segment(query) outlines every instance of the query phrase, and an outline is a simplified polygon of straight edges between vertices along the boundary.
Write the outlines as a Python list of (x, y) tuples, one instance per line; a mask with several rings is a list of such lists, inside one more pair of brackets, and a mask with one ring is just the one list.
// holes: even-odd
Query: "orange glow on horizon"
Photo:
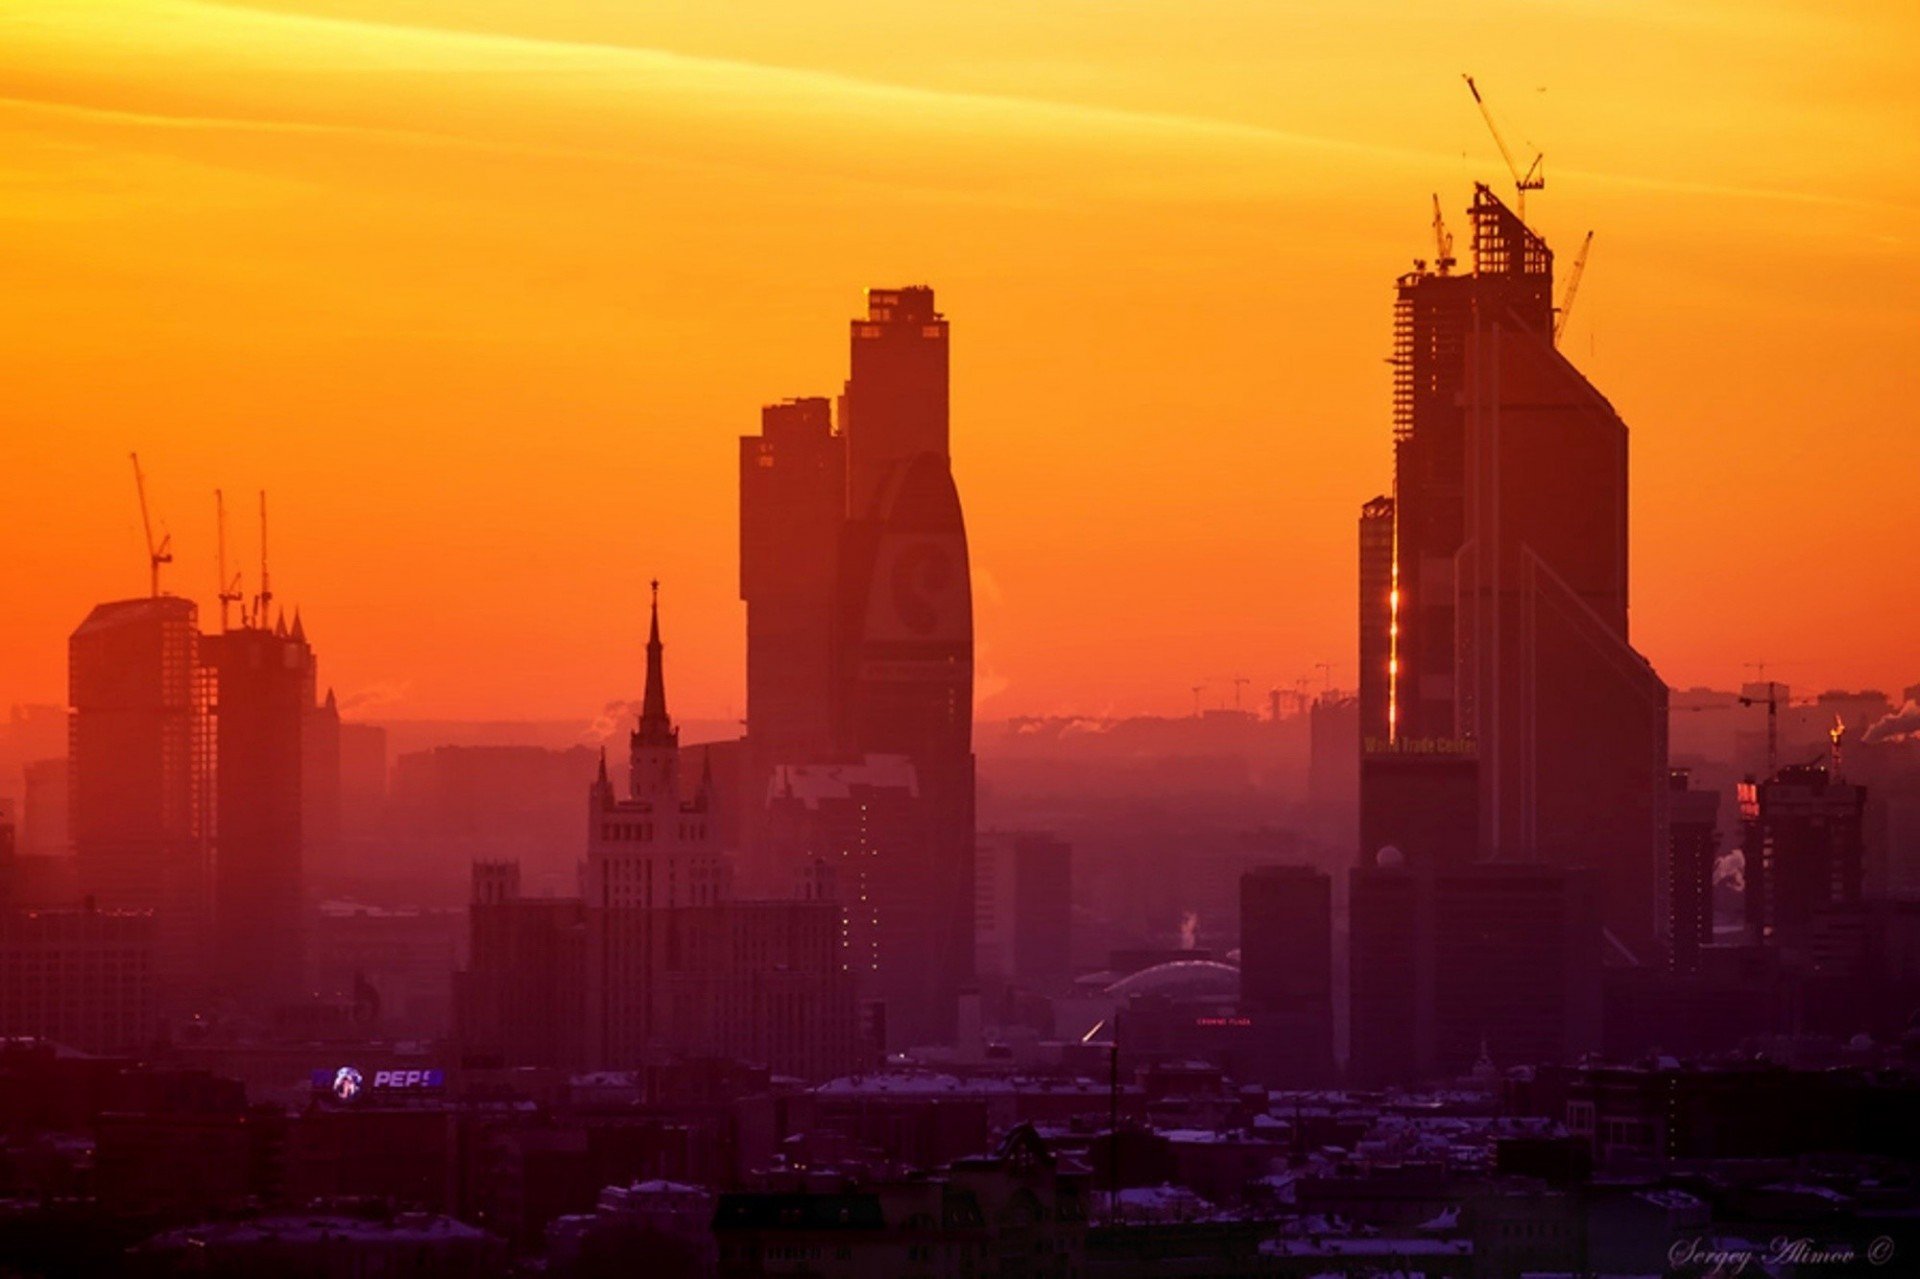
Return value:
[(1506, 169), (1459, 74), (1471, 69), (1516, 154), (1547, 153), (1527, 211), (1570, 267), (1585, 231), (1599, 230), (1563, 347), (1632, 428), (1633, 641), (1672, 685), (1734, 687), (1759, 656), (1796, 692), (1920, 682), (1913, 562), (1920, 539), (1920, 397), (1910, 345), (1920, 326), (1920, 10), (1887, 0), (1835, 12), (1810, 0), (1473, 4), (1428, 12), (1394, 2), (1044, 5), (948, 0), (884, 11), (845, 2), (633, 5), (590, 0), (16, 0), (0, 13), (0, 212), (11, 303), (0, 320), (0, 504), (16, 531), (5, 562), (0, 704), (63, 700), (66, 637), (94, 602), (146, 593), (148, 558), (126, 456), (138, 451), (157, 533), (172, 537), (163, 583), (219, 616), (214, 489), (238, 495), (226, 556), (256, 590), (252, 492), (271, 494), (274, 592), (301, 615), (349, 717), (590, 720), (640, 686), (648, 580), (659, 576), (675, 716), (721, 722), (743, 714), (743, 609), (737, 597), (736, 443), (771, 400), (837, 393), (866, 287), (930, 282), (953, 326), (953, 455), (973, 551), (980, 715), (1187, 712), (1196, 679), (1209, 705), (1231, 704), (1230, 670), (1281, 688), (1324, 661), (1342, 686), (1355, 682), (1355, 518), (1389, 473), (1392, 281), (1434, 246), (1430, 192), (1457, 219), (1477, 178), (1508, 192)]

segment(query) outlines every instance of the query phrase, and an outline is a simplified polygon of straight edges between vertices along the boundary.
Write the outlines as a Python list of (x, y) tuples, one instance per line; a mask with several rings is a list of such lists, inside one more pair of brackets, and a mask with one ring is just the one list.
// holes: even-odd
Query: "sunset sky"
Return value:
[(1417, 5), (1398, 0), (927, 0), (923, 3), (591, 0), (6, 0), (0, 22), (0, 509), (12, 530), (0, 568), (0, 705), (63, 699), (66, 636), (95, 601), (144, 593), (147, 573), (127, 452), (138, 449), (177, 556), (164, 581), (214, 614), (214, 487), (235, 507), (230, 540), (254, 590), (253, 490), (270, 490), (275, 594), (301, 607), (327, 679), (359, 717), (586, 718), (639, 685), (647, 578), (662, 578), (675, 713), (735, 718), (743, 711), (743, 610), (737, 598), (735, 443), (767, 400), (838, 392), (864, 287), (930, 282), (953, 325), (953, 452), (976, 564), (981, 714), (1168, 712), (1293, 682), (1328, 661), (1337, 685), (1355, 681), (1355, 514), (1389, 480), (1389, 346), (1393, 278), (1432, 250), (1430, 193), (1438, 191), (1465, 255), (1471, 182), (1510, 183), (1460, 75), (1472, 71), (1519, 151), (1545, 150), (1548, 185), (1528, 206), (1568, 266), (1587, 228), (1597, 239), (1564, 346), (1633, 428), (1634, 641), (1673, 685), (1734, 685), (1757, 659), (1798, 689), (1920, 682), (1920, 18), (1914, 4), (1653, 0)]

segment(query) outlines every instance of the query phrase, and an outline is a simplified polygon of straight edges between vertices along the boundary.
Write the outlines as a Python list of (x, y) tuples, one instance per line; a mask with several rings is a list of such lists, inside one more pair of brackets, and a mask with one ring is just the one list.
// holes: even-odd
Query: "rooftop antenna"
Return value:
[(273, 598), (268, 568), (267, 504), (265, 490), (260, 490), (259, 495), (260, 546), (260, 590), (256, 598), (254, 625), (264, 628), (268, 625), (270, 616), (269, 607)]
[(1554, 340), (1557, 345), (1564, 334), (1586, 265), (1594, 234), (1589, 230), (1578, 252), (1569, 274), (1554, 322), (1553, 331)]
[(218, 532), (218, 553), (220, 624), (223, 632), (229, 629), (229, 609), (233, 603), (242, 601), (244, 597), (239, 588), (240, 574), (236, 572), (229, 578), (227, 571), (226, 544), (226, 523), (223, 490), (215, 489)]
[(1194, 709), (1193, 713), (1195, 718), (1199, 718), (1201, 714), (1201, 694), (1204, 687), (1204, 683), (1191, 686), (1191, 690), (1194, 701)]
[(1543, 169), (1544, 153), (1537, 153), (1525, 172), (1520, 169), (1511, 150), (1501, 134), (1490, 109), (1480, 93), (1472, 75), (1462, 75), (1513, 178), (1517, 196), (1517, 213), (1522, 223), (1526, 222), (1526, 192), (1543, 189), (1545, 184)]
[(157, 545), (154, 536), (150, 516), (143, 474), (136, 453), (131, 453), (131, 458), (141, 512), (149, 562), (151, 595), (156, 598), (161, 595), (160, 582), (160, 565), (173, 561), (170, 546), (170, 534), (163, 532)]

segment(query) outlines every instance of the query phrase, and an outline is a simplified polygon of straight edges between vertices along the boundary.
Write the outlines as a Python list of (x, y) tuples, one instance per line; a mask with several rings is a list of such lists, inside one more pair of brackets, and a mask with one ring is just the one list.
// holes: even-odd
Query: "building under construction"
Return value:
[[(1436, 209), (1437, 256), (1399, 279), (1394, 316), (1393, 491), (1364, 504), (1360, 523), (1363, 866), (1387, 844), (1438, 865), (1485, 861), (1550, 864), (1594, 873), (1603, 921), (1619, 948), (1651, 962), (1665, 930), (1666, 687), (1628, 639), (1628, 430), (1605, 399), (1556, 348), (1552, 250), (1485, 185), (1478, 185), (1471, 205), (1472, 269), (1458, 273)], [(1426, 783), (1427, 767), (1447, 773), (1449, 785)]]

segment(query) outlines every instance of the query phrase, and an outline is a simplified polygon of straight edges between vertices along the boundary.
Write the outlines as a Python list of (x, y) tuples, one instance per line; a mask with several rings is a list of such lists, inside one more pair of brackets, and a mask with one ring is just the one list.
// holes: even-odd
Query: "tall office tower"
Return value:
[(972, 751), (973, 633), (967, 535), (947, 452), (947, 321), (936, 311), (931, 289), (870, 290), (868, 317), (852, 324), (851, 374), (846, 391), (849, 510), (841, 551), (839, 659), (843, 710), (842, 745), (850, 755), (903, 755), (912, 762), (934, 847), (924, 874), (883, 907), (928, 919), (933, 966), (910, 976), (915, 988), (889, 1012), (889, 1026), (938, 1040), (951, 1037), (959, 993), (973, 978), (974, 761)]
[(630, 735), (626, 799), (617, 798), (604, 759), (589, 792), (584, 890), (588, 925), (586, 986), (589, 1063), (602, 1069), (637, 1065), (645, 1056), (656, 1027), (657, 956), (664, 941), (655, 935), (670, 908), (715, 904), (728, 896), (724, 862), (710, 815), (711, 787), (704, 778), (692, 799), (681, 798), (678, 733), (667, 712), (657, 590), (655, 582), (646, 655), (646, 680), (638, 726)]
[(1399, 602), (1395, 583), (1394, 504), (1392, 497), (1378, 496), (1363, 505), (1359, 525), (1359, 659), (1362, 676), (1360, 694), (1360, 736), (1362, 753), (1385, 752), (1394, 735), (1396, 725), (1391, 722), (1390, 687), (1396, 666), (1394, 613)]
[[(1605, 400), (1554, 347), (1551, 250), (1483, 185), (1472, 204), (1474, 270), (1457, 276), (1446, 263), (1401, 277), (1395, 314), (1394, 487), (1390, 507), (1375, 499), (1362, 510), (1363, 588), (1379, 596), (1381, 519), (1393, 520), (1386, 605), (1362, 603), (1362, 706), (1386, 709), (1387, 738), (1370, 755), (1456, 754), (1473, 759), (1479, 796), (1473, 857), (1591, 868), (1598, 875), (1603, 921), (1623, 947), (1650, 960), (1663, 927), (1661, 862), (1665, 854), (1666, 687), (1627, 639), (1627, 429)], [(1393, 775), (1369, 775), (1363, 764), (1362, 805), (1395, 804)]]
[(1268, 1051), (1261, 1055), (1270, 1065), (1269, 1083), (1297, 1087), (1329, 1084), (1333, 1073), (1332, 958), (1332, 884), (1326, 873), (1305, 865), (1264, 866), (1242, 874), (1240, 885), (1241, 1010), (1251, 1018)]
[(764, 407), (761, 433), (740, 440), (740, 593), (747, 606), (748, 737), (761, 775), (776, 765), (823, 759), (834, 749), (834, 639), (838, 551), (847, 506), (845, 440), (834, 432), (827, 398), (804, 398)]
[(292, 626), (247, 625), (200, 637), (199, 657), (211, 680), (215, 749), (212, 987), (258, 1010), (296, 998), (304, 987), (303, 802), (308, 717), (314, 712), (315, 662), (298, 614)]
[(843, 430), (847, 437), (848, 511), (855, 519), (873, 513), (884, 486), (901, 467), (928, 453), (946, 462), (949, 455), (949, 407), (948, 322), (936, 309), (933, 289), (921, 286), (868, 291), (868, 316), (851, 321), (850, 377), (846, 385)]
[(1669, 842), (1666, 894), (1668, 919), (1666, 931), (1669, 968), (1677, 974), (1697, 971), (1700, 949), (1714, 941), (1713, 874), (1718, 851), (1717, 827), (1720, 792), (1692, 787), (1688, 769), (1671, 770), (1668, 812)]
[(1741, 783), (1746, 920), (1753, 943), (1803, 949), (1808, 945), (1813, 918), (1823, 908), (1856, 904), (1862, 899), (1864, 856), (1863, 825), (1867, 788), (1848, 782), (1821, 764), (1784, 767), (1764, 783)]
[(196, 608), (191, 601), (167, 595), (102, 604), (94, 608), (69, 639), (69, 822), (80, 892), (102, 909), (152, 910), (156, 999), (167, 1012), (189, 1007), (205, 967), (204, 941), (209, 912), (212, 744), (204, 678), (198, 662)]

